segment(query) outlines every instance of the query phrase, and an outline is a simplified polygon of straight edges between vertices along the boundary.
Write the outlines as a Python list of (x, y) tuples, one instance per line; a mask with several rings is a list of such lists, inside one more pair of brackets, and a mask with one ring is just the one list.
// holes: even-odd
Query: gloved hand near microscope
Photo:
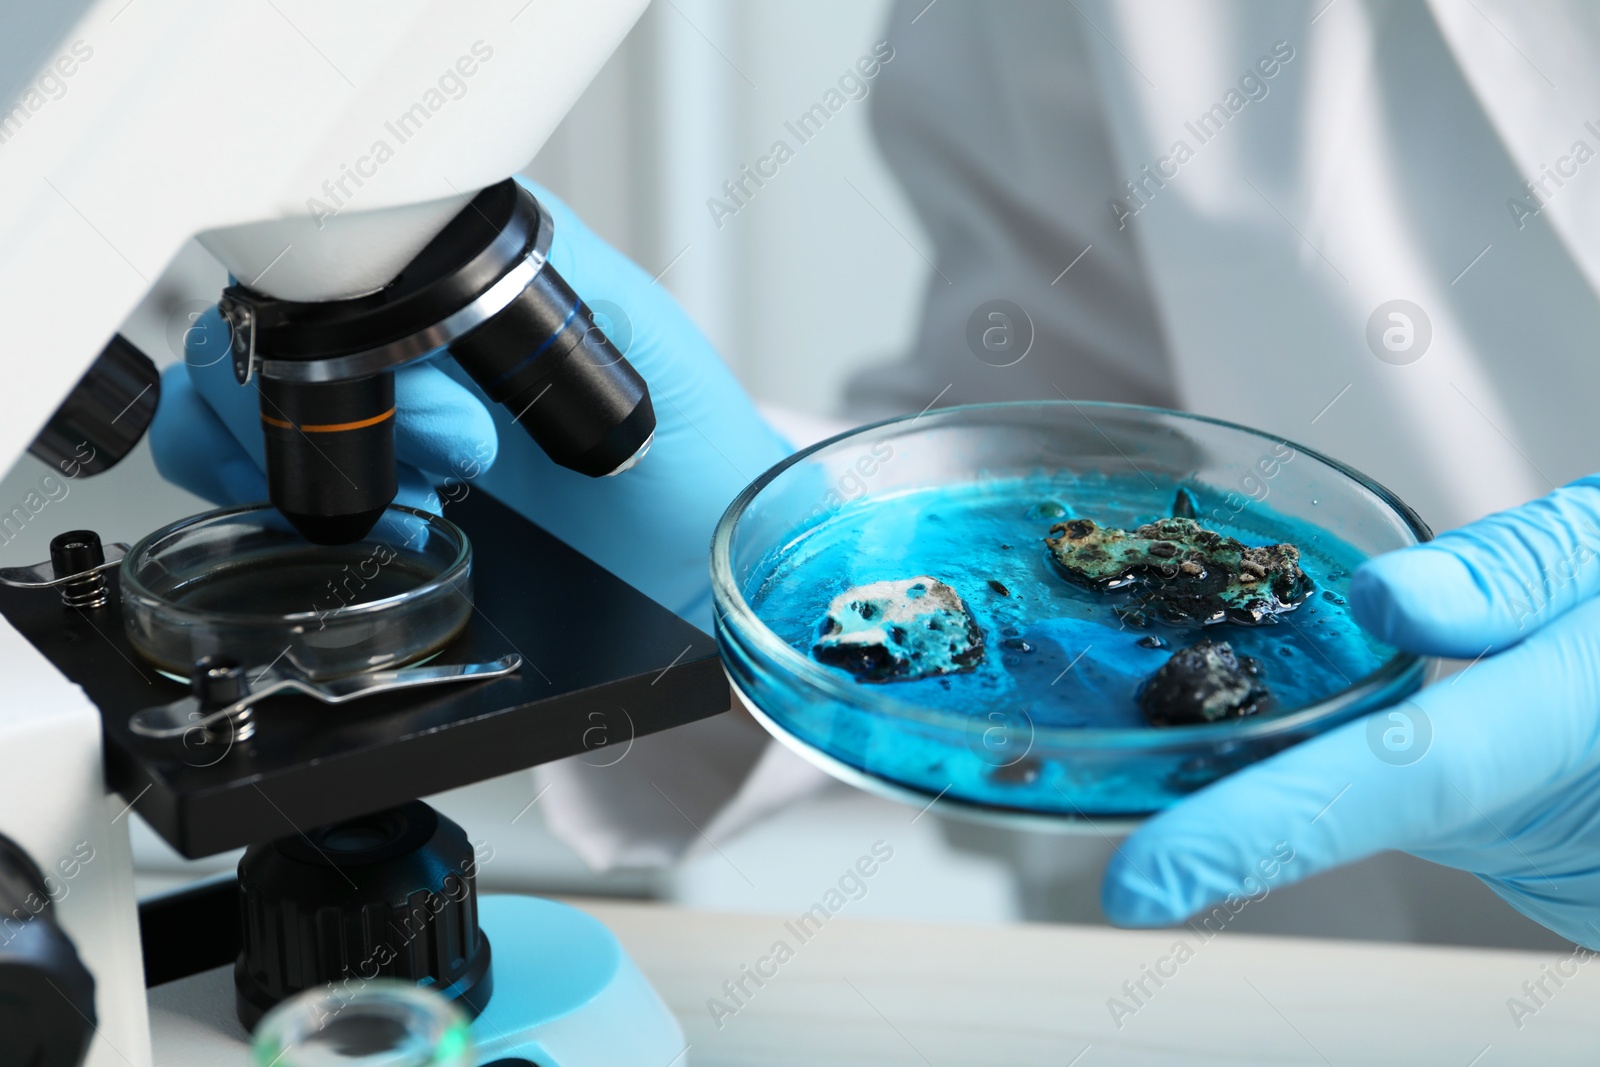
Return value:
[[(1233, 897), (1249, 897), (1269, 862), (1279, 885), (1391, 848), (1477, 874), (1515, 908), (1574, 941), (1600, 947), (1600, 706), (1600, 475), (1417, 547), (1374, 560), (1358, 572), (1350, 597), (1358, 621), (1382, 640), (1419, 653), (1472, 660), (1468, 669), (1369, 721), (1356, 721), (1225, 779), (1146, 823), (1117, 851), (1103, 885), (1104, 910), (1119, 925), (1166, 926)], [(450, 362), (416, 364), (396, 374), (396, 447), (401, 463), (399, 502), (437, 510), (440, 500), (480, 486), (679, 614), (709, 628), (710, 596), (706, 552), (714, 522), (739, 489), (790, 449), (765, 423), (708, 342), (664, 289), (593, 234), (554, 196), (534, 190), (557, 222), (550, 260), (586, 301), (613, 303), (628, 317), (609, 330), (651, 388), (659, 422), (651, 455), (623, 478), (593, 480), (557, 466)], [(168, 369), (151, 438), (158, 466), (167, 478), (221, 504), (267, 498), (255, 389), (238, 387), (227, 359), (227, 330), (213, 309), (192, 330), (185, 364)], [(629, 854), (623, 842), (608, 850), (596, 844), (604, 816), (583, 816), (583, 807), (604, 807), (621, 781), (613, 774), (603, 794), (591, 790), (567, 809), (584, 822), (590, 862), (673, 858), (673, 848)], [(747, 738), (728, 746), (693, 745), (703, 772), (737, 783), (760, 747)], [(608, 817), (649, 821), (653, 793), (615, 808)], [(711, 815), (726, 793), (709, 790), (700, 814)], [(683, 752), (663, 760), (683, 773)]]

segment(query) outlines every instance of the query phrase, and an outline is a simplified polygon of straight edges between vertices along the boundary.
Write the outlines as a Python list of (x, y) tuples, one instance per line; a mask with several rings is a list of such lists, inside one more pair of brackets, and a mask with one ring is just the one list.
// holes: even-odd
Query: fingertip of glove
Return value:
[(1456, 553), (1426, 545), (1378, 556), (1362, 565), (1352, 577), (1348, 598), (1353, 616), (1362, 627), (1382, 641), (1416, 653), (1450, 656), (1473, 656), (1504, 642), (1503, 608), (1486, 595), (1470, 567)]
[(1409, 623), (1411, 615), (1406, 577), (1406, 562), (1399, 558), (1402, 554), (1397, 553), (1371, 559), (1359, 567), (1352, 576), (1348, 597), (1351, 613), (1361, 627), (1377, 638), (1393, 643)]
[(401, 416), (396, 425), (396, 451), (401, 461), (444, 477), (472, 478), (493, 465), (499, 451), (498, 431), (493, 417), (479, 397), (441, 368), (427, 363), (404, 369), (396, 375), (396, 404)]
[(1144, 928), (1168, 926), (1181, 921), (1189, 912), (1183, 908), (1177, 889), (1164, 879), (1157, 881), (1144, 867), (1133, 862), (1123, 849), (1114, 854), (1107, 866), (1101, 889), (1101, 903), (1108, 920), (1119, 927)]
[(442, 499), (433, 484), (433, 480), (427, 473), (408, 464), (401, 463), (397, 469), (397, 491), (392, 503), (417, 509), (436, 515), (442, 514)]

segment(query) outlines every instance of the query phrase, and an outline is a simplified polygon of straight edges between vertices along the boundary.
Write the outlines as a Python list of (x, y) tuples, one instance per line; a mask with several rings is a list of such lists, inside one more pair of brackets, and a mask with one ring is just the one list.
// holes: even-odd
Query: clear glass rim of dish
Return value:
[[(966, 730), (971, 719), (921, 707), (873, 690), (868, 698), (859, 683), (837, 676), (794, 649), (763, 622), (747, 602), (733, 572), (731, 556), (733, 538), (741, 516), (765, 488), (791, 468), (835, 444), (871, 431), (931, 420), (930, 426), (982, 411), (1031, 410), (1134, 412), (1217, 426), (1288, 447), (1323, 464), (1372, 493), (1400, 518), (1420, 543), (1433, 539), (1432, 531), (1415, 512), (1387, 488), (1340, 461), (1282, 437), (1222, 419), (1152, 406), (1098, 401), (1045, 400), (960, 405), (920, 414), (898, 416), (852, 428), (795, 452), (757, 477), (737, 495), (719, 520), (712, 538), (711, 575), (714, 601), (723, 627), (812, 688), (841, 704), (939, 729)], [(1421, 670), (1425, 657), (1399, 650), (1377, 669), (1318, 702), (1282, 715), (1188, 726), (1105, 729), (1030, 726), (1034, 745), (1044, 742), (1055, 748), (1167, 748), (1197, 742), (1243, 741), (1292, 732), (1332, 716)]]
[[(157, 541), (176, 535), (188, 528), (275, 510), (269, 501), (219, 508), (184, 518), (153, 531), (142, 538), (130, 549), (119, 568), (119, 578), (123, 597), (135, 599), (150, 608), (192, 619), (231, 625), (291, 625), (318, 621), (323, 616), (315, 610), (280, 614), (202, 610), (183, 607), (149, 589), (134, 576), (134, 569)], [(339, 616), (343, 620), (389, 611), (403, 604), (414, 602), (457, 581), (470, 568), (471, 544), (464, 531), (444, 517), (411, 506), (391, 503), (386, 510), (411, 515), (423, 520), (431, 530), (452, 539), (456, 547), (455, 557), (438, 575), (401, 594), (340, 608)]]

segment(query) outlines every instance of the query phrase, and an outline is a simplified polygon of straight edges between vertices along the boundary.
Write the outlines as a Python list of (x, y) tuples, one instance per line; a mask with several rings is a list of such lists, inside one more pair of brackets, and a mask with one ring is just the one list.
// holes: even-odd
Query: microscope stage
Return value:
[(183, 697), (187, 688), (161, 675), (132, 649), (125, 636), (114, 584), (112, 604), (89, 612), (65, 607), (52, 593), (0, 587), (0, 612), (101, 709), (108, 781), (178, 852), (193, 859), (294, 833), (556, 759), (585, 754), (598, 765), (622, 760), (634, 738), (720, 713), (728, 708), (728, 690), (713, 639), (480, 490), (446, 510), (473, 542), (475, 607), (469, 624), (435, 662), (480, 662), (519, 652), (525, 661), (517, 674), (487, 682), (376, 696), (335, 708), (300, 696), (270, 698), (256, 708), (256, 734), (249, 742), (196, 744), (140, 738), (127, 728), (134, 712)]

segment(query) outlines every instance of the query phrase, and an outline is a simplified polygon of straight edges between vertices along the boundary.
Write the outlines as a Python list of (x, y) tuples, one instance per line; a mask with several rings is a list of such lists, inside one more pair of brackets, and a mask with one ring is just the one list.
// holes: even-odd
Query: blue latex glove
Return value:
[[(549, 261), (597, 313), (597, 320), (649, 385), (658, 422), (654, 444), (644, 460), (623, 475), (595, 480), (551, 463), (503, 408), (490, 402), (447, 356), (406, 368), (396, 374), (396, 450), (400, 463), (398, 502), (434, 510), (473, 491), (489, 492), (662, 604), (706, 628), (711, 624), (707, 552), (715, 520), (740, 489), (790, 450), (767, 425), (707, 340), (665, 289), (590, 231), (566, 206), (542, 188), (529, 186), (556, 222)], [(256, 389), (237, 386), (226, 354), (227, 330), (213, 308), (188, 332), (185, 363), (168, 369), (151, 439), (157, 465), (166, 478), (220, 504), (262, 500), (267, 497)]]
[[(1517, 910), (1576, 943), (1600, 947), (1600, 598), (1600, 480), (1597, 474), (1541, 499), (1441, 536), (1435, 542), (1372, 559), (1354, 577), (1349, 600), (1359, 623), (1386, 642), (1420, 653), (1479, 660), (1464, 672), (1427, 688), (1412, 700), (1380, 715), (1381, 729), (1358, 720), (1237, 773), (1151, 819), (1128, 840), (1108, 868), (1102, 902), (1112, 921), (1131, 926), (1169, 925), (1236, 895), (1242, 898), (1390, 848), (1473, 873)], [(1413, 750), (1405, 751), (1406, 720), (1387, 718), (1397, 712), (1411, 721)]]

